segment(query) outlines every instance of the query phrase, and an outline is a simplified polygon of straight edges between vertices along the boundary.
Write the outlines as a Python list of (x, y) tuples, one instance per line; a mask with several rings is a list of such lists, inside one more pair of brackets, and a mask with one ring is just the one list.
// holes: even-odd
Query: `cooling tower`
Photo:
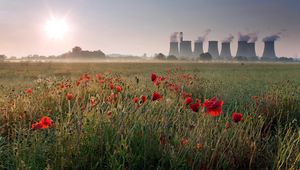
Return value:
[(193, 55), (191, 45), (191, 41), (181, 41), (180, 44), (180, 56), (183, 57), (191, 57)]
[(249, 49), (248, 42), (246, 41), (238, 41), (238, 47), (236, 56), (249, 57), (249, 52), (248, 54)]
[(232, 57), (230, 47), (230, 42), (222, 42), (222, 46), (220, 56), (222, 59), (230, 59), (228, 60), (232, 59)]
[(194, 55), (195, 57), (199, 57), (201, 53), (202, 55), (203, 51), (203, 42), (195, 42), (194, 45)]
[(265, 45), (262, 58), (264, 60), (272, 60), (277, 58), (275, 53), (274, 42), (275, 41), (265, 41), (265, 43), (264, 41)]
[(252, 43), (248, 43), (248, 57), (252, 58), (256, 58), (257, 57), (255, 47), (255, 42), (250, 42)]
[(218, 59), (219, 57), (218, 42), (219, 41), (209, 41), (208, 48), (208, 53), (210, 53), (213, 58), (214, 59)]
[(179, 57), (178, 43), (179, 42), (170, 42), (170, 49), (169, 54), (170, 56), (173, 55), (177, 57), (178, 55)]

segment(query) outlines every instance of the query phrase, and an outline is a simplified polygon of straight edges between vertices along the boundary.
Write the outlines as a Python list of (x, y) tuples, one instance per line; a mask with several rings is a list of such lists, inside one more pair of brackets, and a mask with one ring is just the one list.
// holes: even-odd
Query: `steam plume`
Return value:
[(251, 37), (247, 34), (243, 34), (240, 32), (238, 33), (239, 41), (247, 41), (248, 42), (250, 38)]
[(275, 34), (268, 36), (264, 38), (263, 37), (263, 42), (274, 41), (275, 41), (281, 38), (282, 34), (287, 30), (284, 29), (280, 31)]
[(209, 34), (212, 30), (211, 29), (207, 29), (207, 31), (206, 29), (204, 33), (201, 37), (200, 35), (196, 41), (197, 42), (204, 42)]
[(258, 39), (258, 33), (256, 32), (252, 32), (254, 33), (249, 33), (248, 35), (250, 38), (248, 42), (251, 43), (253, 43), (257, 41)]
[(257, 41), (258, 39), (258, 34), (257, 32), (247, 33), (248, 34), (243, 34), (239, 32), (238, 34), (239, 38), (239, 41), (245, 41), (251, 43), (253, 43)]
[(231, 41), (235, 38), (234, 37), (232, 34), (228, 34), (230, 35), (221, 41), (223, 42), (227, 42), (228, 43), (233, 42)]
[(178, 42), (178, 32), (175, 32), (171, 34), (170, 38), (170, 42)]

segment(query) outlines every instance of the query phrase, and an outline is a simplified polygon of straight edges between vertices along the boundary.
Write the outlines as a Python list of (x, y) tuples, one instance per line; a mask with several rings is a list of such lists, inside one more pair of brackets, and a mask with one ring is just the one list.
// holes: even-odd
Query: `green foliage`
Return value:
[(248, 58), (243, 56), (237, 56), (233, 58), (235, 59), (233, 60), (240, 61), (248, 61)]
[(165, 55), (161, 53), (157, 54), (155, 57), (155, 59), (160, 60), (166, 60), (167, 59)]
[(204, 53), (200, 54), (199, 60), (200, 59), (201, 60), (208, 61), (212, 60), (212, 57), (210, 53)]
[(178, 60), (176, 56), (172, 55), (171, 55), (167, 57), (167, 60)]

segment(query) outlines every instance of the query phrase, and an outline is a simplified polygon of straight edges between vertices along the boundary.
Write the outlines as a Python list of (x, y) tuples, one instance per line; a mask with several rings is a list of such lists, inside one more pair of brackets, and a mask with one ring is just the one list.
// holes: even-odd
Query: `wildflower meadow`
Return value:
[(186, 63), (173, 63), (0, 63), (0, 169), (204, 169), (300, 169), (300, 67), (295, 64), (266, 64), (236, 63), (232, 64)]

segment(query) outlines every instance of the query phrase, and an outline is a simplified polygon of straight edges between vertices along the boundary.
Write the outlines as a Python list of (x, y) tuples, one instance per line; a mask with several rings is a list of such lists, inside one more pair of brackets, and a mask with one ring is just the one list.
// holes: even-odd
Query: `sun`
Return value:
[(45, 29), (47, 34), (50, 39), (59, 40), (60, 40), (64, 39), (66, 35), (69, 30), (69, 26), (65, 20), (65, 19), (52, 18), (48, 20), (45, 26)]

